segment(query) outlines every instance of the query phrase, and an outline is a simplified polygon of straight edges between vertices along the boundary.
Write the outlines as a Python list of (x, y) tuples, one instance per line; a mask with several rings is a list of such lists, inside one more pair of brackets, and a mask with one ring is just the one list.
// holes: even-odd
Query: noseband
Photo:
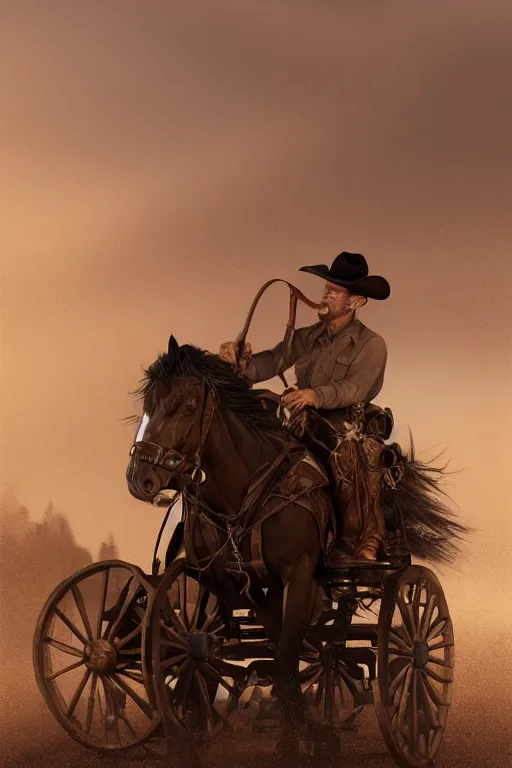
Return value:
[(174, 449), (166, 449), (155, 443), (145, 440), (141, 440), (133, 443), (129, 455), (135, 460), (169, 472), (174, 477), (186, 478), (186, 485), (192, 484), (199, 485), (205, 482), (206, 475), (200, 464), (202, 451), (210, 429), (215, 409), (215, 403), (212, 394), (207, 391), (206, 384), (204, 384), (204, 404), (201, 416), (201, 431), (199, 444), (192, 460), (187, 457), (185, 451), (181, 453)]

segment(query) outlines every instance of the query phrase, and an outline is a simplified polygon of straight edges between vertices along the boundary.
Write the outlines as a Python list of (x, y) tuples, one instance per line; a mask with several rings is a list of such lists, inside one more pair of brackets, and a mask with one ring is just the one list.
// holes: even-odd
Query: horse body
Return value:
[[(316, 505), (306, 487), (297, 499), (297, 493), (269, 497), (269, 493), (283, 477), (285, 467), (294, 467), (296, 478), (301, 479), (300, 457), (307, 455), (305, 448), (285, 433), (275, 415), (265, 408), (259, 395), (224, 362), (190, 347), (173, 348), (149, 369), (143, 394), (147, 425), (141, 441), (135, 443), (127, 473), (130, 492), (139, 499), (150, 503), (163, 488), (182, 490), (191, 513), (187, 558), (198, 564), (203, 582), (224, 601), (243, 605), (248, 599), (276, 648), (274, 679), (283, 710), (284, 733), (289, 747), (295, 748), (298, 728), (306, 724), (298, 676), (300, 648), (311, 622), (318, 589), (314, 576), (324, 548), (322, 525), (317, 514), (319, 496), (324, 516), (335, 518), (327, 475), (312, 485), (316, 494)], [(241, 555), (232, 533), (243, 524), (240, 514), (249, 491), (255, 484), (256, 490), (246, 518), (261, 526), (261, 545), (266, 574), (252, 572), (246, 600), (239, 595), (244, 585), (226, 566)], [(268, 483), (253, 483), (264, 467), (276, 468)], [(194, 472), (199, 469), (204, 482), (194, 482)], [(286, 464), (284, 457), (296, 453), (296, 460)]]

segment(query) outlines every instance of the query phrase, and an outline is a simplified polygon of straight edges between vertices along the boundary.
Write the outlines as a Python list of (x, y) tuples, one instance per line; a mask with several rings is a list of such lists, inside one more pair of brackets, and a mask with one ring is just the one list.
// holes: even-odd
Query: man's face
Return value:
[(335, 319), (349, 314), (356, 308), (354, 300), (356, 297), (349, 293), (347, 289), (341, 286), (327, 282), (325, 285), (320, 308), (318, 312), (319, 319), (325, 322), (330, 322)]

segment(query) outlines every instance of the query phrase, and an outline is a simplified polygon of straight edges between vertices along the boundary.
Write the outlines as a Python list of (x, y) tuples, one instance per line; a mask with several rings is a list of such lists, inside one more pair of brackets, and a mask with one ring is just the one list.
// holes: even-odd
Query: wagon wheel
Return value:
[(323, 726), (336, 731), (342, 730), (343, 726), (352, 716), (355, 710), (354, 695), (358, 690), (345, 664), (339, 657), (339, 650), (336, 643), (327, 642), (323, 643), (312, 643), (304, 640), (301, 661), (307, 665), (299, 674), (301, 686), (311, 720), (314, 724)]
[(378, 638), (378, 671), (375, 689), (375, 704), (380, 728), (396, 765), (402, 768), (429, 768), (432, 764), (446, 728), (453, 679), (454, 657), (454, 639), (452, 623), (443, 590), (436, 576), (426, 567), (410, 566), (391, 577), (386, 584), (379, 617)]
[(238, 703), (239, 692), (230, 681), (223, 676), (223, 663), (219, 656), (226, 633), (219, 600), (191, 577), (183, 559), (172, 564), (165, 574), (155, 596), (147, 619), (148, 645), (151, 649), (151, 683), (157, 705), (174, 736), (197, 742), (205, 741), (215, 736), (228, 724), (227, 715)]
[(128, 749), (146, 742), (157, 729), (161, 721), (148, 696), (142, 661), (144, 650), (142, 626), (148, 600), (153, 590), (140, 569), (128, 563), (113, 559), (88, 566), (62, 582), (49, 597), (38, 619), (33, 642), (33, 663), (37, 683), (45, 702), (56, 719), (73, 738), (85, 746), (98, 751), (109, 752)]

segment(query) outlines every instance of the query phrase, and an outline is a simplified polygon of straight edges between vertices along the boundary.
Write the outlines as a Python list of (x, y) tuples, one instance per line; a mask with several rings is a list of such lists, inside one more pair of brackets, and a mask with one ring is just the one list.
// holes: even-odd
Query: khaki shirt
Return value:
[[(349, 324), (330, 335), (324, 322), (296, 330), (284, 370), (288, 370), (294, 363), (298, 388), (312, 388), (317, 395), (320, 409), (334, 409), (347, 407), (360, 402), (368, 403), (376, 397), (382, 388), (387, 357), (387, 349), (384, 339), (357, 320), (353, 320)], [(281, 363), (282, 342), (272, 349), (254, 354), (244, 374), (254, 383), (268, 380), (277, 375)]]

